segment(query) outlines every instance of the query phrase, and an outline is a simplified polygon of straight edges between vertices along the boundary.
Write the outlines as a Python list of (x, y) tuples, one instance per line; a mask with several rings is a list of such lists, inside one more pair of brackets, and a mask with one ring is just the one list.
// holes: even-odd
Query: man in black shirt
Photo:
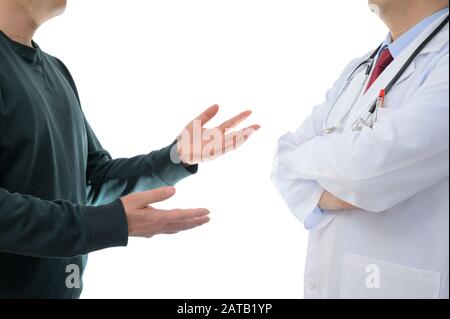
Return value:
[[(209, 221), (207, 209), (161, 211), (148, 205), (174, 196), (175, 190), (172, 186), (182, 179), (197, 172), (197, 163), (215, 158), (241, 145), (259, 126), (255, 125), (234, 133), (226, 133), (249, 116), (251, 112), (244, 112), (213, 130), (202, 127), (219, 111), (217, 106), (211, 107), (188, 125), (173, 143), (164, 149), (128, 159), (113, 159), (101, 146), (83, 113), (75, 84), (68, 70), (60, 60), (43, 52), (32, 40), (34, 33), (41, 24), (64, 11), (66, 0), (0, 0), (0, 266), (0, 298), (79, 298), (83, 285), (67, 280), (68, 272), (78, 268), (82, 274), (88, 253), (105, 248), (127, 245), (129, 236), (150, 237), (159, 234), (171, 234), (197, 227)], [(202, 132), (195, 141), (195, 130)]]

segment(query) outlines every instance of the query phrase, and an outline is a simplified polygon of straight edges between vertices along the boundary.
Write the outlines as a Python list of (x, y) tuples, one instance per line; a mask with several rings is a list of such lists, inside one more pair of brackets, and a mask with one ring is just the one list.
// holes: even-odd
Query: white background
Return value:
[(47, 23), (34, 38), (44, 50), (62, 59), (72, 72), (81, 95), (84, 110), (103, 145), (115, 157), (127, 157), (148, 152), (170, 144), (185, 125), (208, 106), (219, 102), (221, 111), (214, 125), (245, 109), (253, 109), (254, 115), (249, 124), (260, 123), (264, 128), (240, 150), (212, 163), (201, 165), (199, 174), (180, 183), (176, 197), (158, 207), (168, 208), (206, 207), (212, 211), (212, 222), (202, 228), (175, 236), (157, 237), (147, 240), (131, 239), (128, 247), (112, 249), (91, 254), (85, 277), (84, 298), (301, 298), (308, 233), (287, 209), (271, 184), (270, 175), (276, 139), (287, 131), (296, 129), (316, 104), (322, 102), (325, 93), (349, 61), (375, 48), (384, 38), (387, 31), (380, 21), (368, 9), (366, 0), (320, 0), (311, 1), (289, 0), (84, 0), (70, 1), (65, 15)]

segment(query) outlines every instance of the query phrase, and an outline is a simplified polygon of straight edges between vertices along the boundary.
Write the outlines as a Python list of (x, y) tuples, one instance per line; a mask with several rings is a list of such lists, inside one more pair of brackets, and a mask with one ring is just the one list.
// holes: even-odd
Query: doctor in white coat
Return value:
[(369, 0), (370, 6), (389, 27), (390, 33), (384, 42), (376, 51), (350, 63), (328, 94), (325, 102), (314, 109), (311, 115), (295, 133), (288, 133), (279, 140), (272, 179), (289, 208), (310, 231), (305, 277), (304, 298), (405, 298), (420, 299), (449, 298), (449, 53), (448, 0)]

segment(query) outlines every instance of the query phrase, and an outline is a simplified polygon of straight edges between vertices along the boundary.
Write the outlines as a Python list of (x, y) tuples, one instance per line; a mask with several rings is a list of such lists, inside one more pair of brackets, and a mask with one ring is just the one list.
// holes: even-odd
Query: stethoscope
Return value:
[[(325, 118), (322, 130), (326, 134), (332, 133), (338, 129), (341, 128), (344, 121), (348, 116), (355, 105), (364, 89), (367, 85), (367, 82), (375, 64), (376, 58), (382, 48), (381, 44), (371, 55), (370, 57), (359, 64), (351, 73), (339, 93), (331, 104), (332, 105), (326, 117)], [(358, 92), (355, 96), (350, 106), (344, 114), (342, 115), (337, 123), (331, 124), (329, 122), (335, 107), (355, 78), (364, 69), (364, 79)], [(426, 38), (412, 54), (403, 66), (382, 92), (383, 92), (382, 98), (394, 87), (401, 77), (423, 50), (437, 35), (446, 25), (449, 21), (449, 15), (445, 20)], [(377, 115), (380, 104), (380, 97), (378, 97), (369, 108), (366, 116), (361, 116), (353, 123), (352, 128), (353, 131), (360, 131), (365, 127), (372, 129), (377, 120)]]

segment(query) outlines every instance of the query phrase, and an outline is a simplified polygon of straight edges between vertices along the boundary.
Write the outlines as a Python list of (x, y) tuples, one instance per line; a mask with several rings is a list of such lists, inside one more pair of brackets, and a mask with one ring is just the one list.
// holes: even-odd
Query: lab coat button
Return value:
[(316, 284), (314, 278), (312, 277), (308, 277), (306, 281), (307, 288), (310, 290), (314, 290), (316, 288)]

